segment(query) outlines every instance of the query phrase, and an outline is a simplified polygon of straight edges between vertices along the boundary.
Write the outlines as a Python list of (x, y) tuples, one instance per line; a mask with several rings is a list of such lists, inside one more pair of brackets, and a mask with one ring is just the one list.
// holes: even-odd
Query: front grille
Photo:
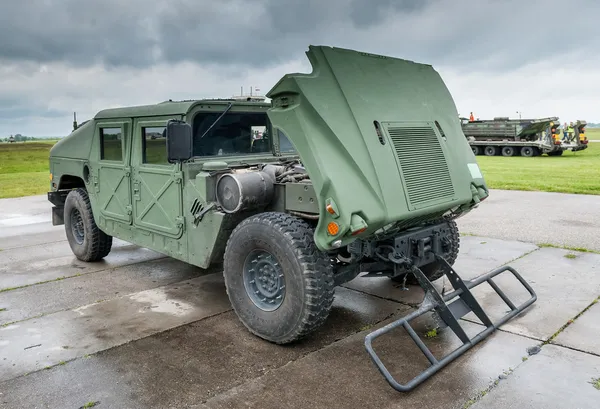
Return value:
[(394, 146), (399, 162), (405, 184), (405, 189), (410, 204), (418, 207), (427, 202), (442, 199), (451, 199), (454, 195), (454, 189), (448, 166), (439, 140), (433, 128), (428, 126), (390, 126), (387, 131)]

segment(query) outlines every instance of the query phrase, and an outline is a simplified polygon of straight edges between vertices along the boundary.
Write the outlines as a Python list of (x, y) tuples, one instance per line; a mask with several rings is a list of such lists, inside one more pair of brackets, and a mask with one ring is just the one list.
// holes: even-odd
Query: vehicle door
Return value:
[(93, 176), (94, 191), (101, 214), (107, 219), (111, 219), (130, 224), (132, 220), (131, 192), (130, 187), (131, 168), (129, 167), (132, 123), (130, 119), (97, 123), (95, 140), (99, 142), (99, 157), (97, 174)]
[(180, 164), (172, 164), (168, 162), (165, 132), (167, 121), (171, 119), (181, 119), (181, 115), (149, 120), (139, 119), (134, 121), (132, 164), (132, 176), (133, 208), (134, 224), (137, 228), (164, 235), (173, 238), (179, 238), (183, 231), (182, 190), (182, 173)]

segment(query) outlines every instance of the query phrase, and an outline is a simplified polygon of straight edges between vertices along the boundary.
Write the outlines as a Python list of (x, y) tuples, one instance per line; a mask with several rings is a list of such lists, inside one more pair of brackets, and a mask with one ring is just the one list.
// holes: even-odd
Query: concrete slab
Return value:
[(600, 195), (585, 195), (542, 192), (534, 192), (499, 190), (492, 189), (489, 197), (478, 208), (461, 218), (457, 221), (460, 231), (483, 236), (511, 240), (518, 240), (537, 243), (549, 243), (561, 246), (582, 247), (594, 250), (600, 251), (600, 220), (597, 216), (600, 212)]
[[(371, 362), (364, 348), (364, 333), (356, 334), (317, 352), (212, 398), (205, 402), (207, 408), (237, 408), (242, 407), (263, 409), (297, 407), (301, 400), (302, 407), (329, 408), (409, 408), (413, 407), (437, 409), (462, 407), (463, 403), (476, 392), (487, 387), (504, 371), (519, 364), (531, 340), (505, 333), (497, 332), (410, 393), (398, 393), (390, 387)], [(406, 341), (407, 337), (391, 336), (381, 342), (379, 348), (386, 353), (388, 360), (392, 359), (391, 372), (407, 380), (425, 367), (424, 358), (417, 348)], [(440, 352), (447, 353), (459, 344), (455, 341), (450, 342), (449, 337), (441, 336), (439, 342), (434, 342), (434, 353), (439, 356)], [(465, 324), (470, 333), (479, 326)]]
[(585, 312), (570, 325), (561, 332), (552, 342), (552, 343), (590, 353), (600, 356), (600, 302), (597, 302)]
[(140, 292), (117, 298), (104, 302), (87, 305), (73, 310), (60, 312), (10, 325), (0, 328), (0, 381), (5, 380), (58, 363), (93, 353), (204, 318), (227, 311), (231, 308), (225, 289), (221, 274), (212, 274), (170, 285)]
[(328, 345), (355, 333), (364, 327), (379, 322), (394, 313), (404, 314), (409, 308), (396, 303), (378, 299), (346, 289), (339, 289), (328, 322), (319, 330), (297, 344), (278, 346), (264, 341), (250, 334), (231, 311), (145, 338), (46, 370), (0, 383), (0, 401), (8, 408), (37, 407), (56, 408), (77, 408), (89, 401), (100, 401), (99, 408), (187, 408), (255, 378), (268, 374)]
[[(536, 291), (538, 298), (534, 304), (520, 315), (518, 319), (514, 319), (504, 325), (502, 329), (514, 333), (546, 341), (566, 323), (582, 311), (595, 299), (600, 295), (600, 254), (577, 253), (555, 248), (542, 248), (516, 261), (511, 264)], [(494, 321), (507, 312), (508, 308), (488, 284), (474, 288), (473, 293)], [(493, 279), (517, 306), (530, 296), (517, 280), (510, 273), (506, 272)], [(464, 318), (474, 319), (473, 313)], [(575, 258), (564, 257), (573, 254)]]
[(216, 269), (204, 270), (189, 264), (170, 258), (163, 258), (105, 270), (57, 281), (53, 281), (38, 285), (3, 292), (0, 296), (0, 313), (0, 325), (12, 322), (40, 316), (114, 298), (115, 297), (171, 284), (210, 273), (216, 273)]
[(595, 409), (599, 407), (600, 397), (600, 390), (594, 388), (591, 382), (593, 378), (600, 378), (600, 357), (587, 354), (552, 345), (548, 345), (543, 347), (540, 353), (531, 357), (505, 380), (501, 381), (499, 385), (473, 405), (470, 409), (563, 409), (567, 408), (580, 409)]
[(77, 260), (66, 241), (56, 243), (11, 249), (0, 252), (0, 289), (12, 288), (56, 279), (62, 277), (68, 277), (114, 268), (139, 262), (164, 258), (165, 256), (157, 252), (136, 246), (121, 240), (114, 239), (111, 253), (102, 261), (90, 263)]
[[(481, 237), (463, 236), (461, 240), (460, 252), (454, 267), (464, 279), (470, 279), (490, 271), (514, 260), (538, 248), (536, 245), (515, 241), (506, 241)], [(401, 283), (396, 283), (385, 277), (374, 277), (368, 278), (358, 277), (343, 286), (380, 297), (410, 304), (418, 304), (422, 302), (423, 292), (419, 286), (408, 286), (404, 289)], [(446, 279), (439, 279), (434, 284), (441, 290), (445, 284), (446, 289), (453, 289)]]

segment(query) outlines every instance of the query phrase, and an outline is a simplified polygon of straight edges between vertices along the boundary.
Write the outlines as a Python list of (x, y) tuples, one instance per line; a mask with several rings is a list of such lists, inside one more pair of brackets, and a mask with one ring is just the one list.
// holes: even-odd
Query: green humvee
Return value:
[(53, 225), (64, 224), (68, 241), (76, 257), (87, 262), (108, 256), (113, 236), (204, 268), (222, 261), (226, 288), (235, 312), (249, 331), (266, 340), (281, 344), (298, 340), (325, 322), (334, 298), (334, 288), (362, 274), (419, 282), (428, 292), (430, 283), (450, 271), (459, 250), (459, 233), (454, 220), (470, 211), (488, 196), (488, 189), (463, 132), (452, 97), (437, 72), (431, 66), (394, 58), (332, 47), (310, 46), (307, 54), (314, 68), (311, 74), (287, 74), (266, 94), (272, 102), (228, 100), (169, 101), (153, 105), (103, 110), (54, 146), (50, 156)]

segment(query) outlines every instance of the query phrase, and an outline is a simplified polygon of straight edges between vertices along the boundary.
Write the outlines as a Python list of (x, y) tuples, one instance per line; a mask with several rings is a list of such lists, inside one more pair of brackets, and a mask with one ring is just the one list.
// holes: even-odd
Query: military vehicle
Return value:
[[(393, 388), (404, 392), (413, 388), (489, 334), (493, 330), (536, 300), (532, 289), (532, 299), (517, 307), (500, 292), (512, 311), (501, 321), (492, 323), (469, 290), (510, 267), (486, 274), (475, 281), (462, 281), (452, 267), (459, 250), (459, 234), (455, 220), (478, 206), (489, 194), (484, 178), (461, 130), (454, 102), (440, 76), (431, 66), (396, 58), (325, 46), (310, 46), (307, 54), (314, 71), (308, 74), (288, 73), (266, 95), (271, 102), (238, 99), (178, 101), (100, 111), (53, 147), (50, 154), (52, 218), (54, 225), (64, 224), (69, 245), (78, 259), (91, 262), (108, 256), (113, 236), (203, 268), (222, 262), (225, 287), (235, 313), (250, 332), (277, 345), (297, 341), (325, 323), (333, 303), (335, 287), (363, 275), (415, 281), (427, 291), (422, 308), (394, 323), (406, 327), (433, 365), (404, 386), (394, 380), (373, 349), (371, 341), (388, 330), (384, 328), (367, 335), (364, 347)], [(461, 348), (442, 360), (433, 360), (430, 352), (417, 337), (407, 321), (433, 310), (464, 342)], [(457, 321), (472, 310), (486, 326), (483, 334), (469, 339)], [(431, 282), (446, 275), (456, 290), (442, 296)], [(161, 134), (157, 140), (147, 136)]]
[(587, 149), (588, 145), (588, 140), (585, 134), (585, 129), (587, 122), (583, 120), (577, 120), (573, 125), (573, 133), (568, 133), (566, 137), (562, 139), (562, 144), (565, 149), (569, 149), (574, 152)]
[(466, 118), (461, 118), (462, 128), (472, 150), (475, 155), (483, 154), (487, 156), (501, 155), (506, 157), (517, 155), (528, 157), (538, 156), (545, 153), (551, 156), (560, 155), (565, 148), (561, 144), (561, 139), (558, 131), (559, 123), (557, 117), (553, 117), (538, 119), (510, 119), (506, 117), (496, 117), (491, 120), (480, 120), (470, 121)]

